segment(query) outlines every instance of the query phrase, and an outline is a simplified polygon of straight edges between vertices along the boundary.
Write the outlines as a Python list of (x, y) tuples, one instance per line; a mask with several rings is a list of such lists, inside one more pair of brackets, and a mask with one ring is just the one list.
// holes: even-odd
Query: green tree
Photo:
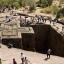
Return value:
[(18, 0), (19, 5), (22, 6), (22, 0)]
[(35, 9), (35, 4), (36, 6), (35, 0), (0, 0), (0, 7), (4, 7), (3, 8), (7, 6), (8, 8), (12, 7), (10, 8), (15, 8), (13, 7), (18, 8), (22, 6), (25, 7), (25, 6), (29, 6), (31, 10), (32, 9)]
[(18, 2), (14, 2), (13, 4), (13, 8), (14, 6), (17, 10), (20, 6)]
[(29, 2), (30, 9), (29, 9), (31, 12), (36, 9), (36, 2), (33, 0), (31, 0), (30, 4)]

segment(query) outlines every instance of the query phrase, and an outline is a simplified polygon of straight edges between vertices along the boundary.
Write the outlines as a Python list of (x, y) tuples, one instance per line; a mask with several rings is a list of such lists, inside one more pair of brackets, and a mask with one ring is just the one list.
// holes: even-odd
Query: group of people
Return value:
[[(24, 58), (23, 53), (21, 53), (21, 59), (22, 63), (20, 64), (26, 64), (30, 63), (31, 64), (29, 60), (28, 61), (27, 57), (25, 57)], [(47, 59), (50, 59), (50, 56), (52, 51), (53, 50), (49, 49), (47, 51)], [(16, 59), (13, 59), (13, 64), (17, 64), (18, 63), (14, 60)]]
[[(24, 57), (23, 53), (21, 53), (21, 61), (22, 63), (20, 64), (28, 64), (30, 61), (26, 58), (28, 57)], [(17, 64), (17, 60), (16, 62), (15, 58), (13, 58), (13, 64)]]
[[(52, 22), (54, 26), (59, 20), (56, 18), (52, 19), (51, 17), (47, 16), (40, 15), (30, 16), (29, 15), (25, 16), (24, 17), (23, 19), (22, 16), (24, 15), (18, 15), (18, 14), (17, 12), (17, 16), (19, 16), (19, 20), (22, 25), (28, 25), (32, 24), (36, 23), (34, 24), (41, 23), (46, 23), (47, 19), (50, 23), (51, 24)], [(10, 16), (6, 16), (6, 22), (9, 22), (13, 19), (10, 17), (15, 15), (10, 15)], [(12, 13), (13, 13), (13, 12), (12, 11)], [(30, 19), (27, 19), (28, 18)]]
[[(21, 23), (26, 22), (24, 23), (29, 25), (30, 24), (35, 24), (42, 23), (46, 23), (47, 20), (51, 23), (49, 24), (53, 23), (53, 26), (56, 22), (57, 24), (58, 19), (54, 18), (52, 21), (52, 18), (48, 16), (38, 15), (34, 15), (36, 16), (29, 17), (29, 16), (24, 18), (24, 21), (23, 18), (20, 17), (21, 22), (20, 20)], [(29, 18), (28, 20), (26, 19)]]
[[(19, 64), (31, 64), (29, 60), (28, 60), (26, 56), (25, 58), (22, 52), (21, 55), (21, 63)], [(13, 58), (13, 60), (12, 64), (18, 64), (15, 58)], [(0, 57), (0, 64), (2, 64), (2, 59)]]
[[(30, 62), (27, 58), (26, 56), (25, 58), (23, 53), (21, 53), (21, 64), (32, 64)], [(53, 50), (49, 49), (47, 51), (47, 59), (50, 59), (51, 51)], [(15, 59), (14, 57), (13, 59), (13, 63), (11, 64), (18, 64), (16, 60)], [(0, 64), (2, 64), (2, 61), (0, 57)]]

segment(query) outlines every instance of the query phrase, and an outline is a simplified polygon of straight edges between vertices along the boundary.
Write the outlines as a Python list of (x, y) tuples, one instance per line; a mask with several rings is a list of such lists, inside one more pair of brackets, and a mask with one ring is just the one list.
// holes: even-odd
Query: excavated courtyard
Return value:
[[(40, 53), (27, 51), (20, 49), (13, 48), (9, 49), (7, 46), (0, 44), (1, 45), (0, 52), (0, 57), (2, 60), (2, 64), (12, 64), (13, 60), (12, 62), (12, 59), (15, 58), (18, 64), (21, 64), (21, 54), (19, 53), (23, 52), (26, 57), (27, 57), (30, 62), (29, 64), (64, 64), (64, 58), (56, 56), (51, 55), (51, 58), (47, 60), (46, 61), (46, 56), (47, 58), (46, 54), (42, 54)], [(60, 33), (62, 30), (62, 26), (64, 25), (57, 23), (56, 23), (54, 27), (53, 24), (54, 23), (49, 24), (51, 23), (48, 21), (45, 23), (43, 24), (51, 25), (52, 27), (53, 28), (56, 30), (58, 31), (56, 32)], [(3, 14), (5, 16), (10, 14), (5, 13), (7, 14), (2, 13), (1, 15), (0, 13), (0, 17), (3, 17)], [(59, 29), (58, 30), (57, 29), (58, 26)], [(1, 19), (0, 18), (0, 20), (1, 20)]]
[(0, 57), (2, 60), (2, 64), (12, 64), (12, 59), (15, 58), (18, 64), (21, 64), (21, 54), (19, 53), (23, 52), (24, 54), (24, 56), (26, 56), (30, 62), (29, 64), (64, 64), (64, 58), (56, 56), (51, 55), (51, 58), (47, 60), (46, 59), (46, 54), (39, 54), (41, 53), (27, 51), (20, 49), (13, 48), (9, 49), (7, 46), (0, 44), (1, 45), (0, 52)]

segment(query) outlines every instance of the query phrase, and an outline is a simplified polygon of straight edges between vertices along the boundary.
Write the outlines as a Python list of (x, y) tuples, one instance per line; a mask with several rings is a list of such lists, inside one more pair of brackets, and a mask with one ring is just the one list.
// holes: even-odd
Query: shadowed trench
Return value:
[(48, 48), (51, 48), (52, 50), (52, 54), (54, 55), (63, 56), (64, 58), (64, 40), (62, 36), (54, 29), (49, 25), (41, 24), (37, 24), (35, 25), (31, 25), (31, 28), (32, 26), (34, 30), (34, 34), (29, 34), (31, 33), (26, 34), (28, 33), (22, 34), (22, 39), (4, 39), (3, 38), (2, 43), (4, 43), (8, 44), (10, 41), (13, 45), (14, 42), (14, 47), (19, 48), (23, 48), (21, 49), (33, 51), (35, 50), (36, 52), (45, 53), (46, 53)]
[(34, 37), (35, 35), (35, 47), (36, 51), (40, 52), (41, 53), (46, 53), (48, 48), (51, 48), (52, 50), (52, 54), (62, 56), (64, 56), (64, 51), (63, 53), (64, 49), (64, 40), (62, 36), (54, 29), (49, 25), (41, 24), (43, 25), (36, 24), (38, 25), (32, 25), (33, 28), (35, 32)]

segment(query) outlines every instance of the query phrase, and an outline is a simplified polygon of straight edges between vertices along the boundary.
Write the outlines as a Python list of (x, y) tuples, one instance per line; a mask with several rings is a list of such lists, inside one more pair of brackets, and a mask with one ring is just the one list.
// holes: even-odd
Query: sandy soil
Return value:
[(46, 54), (41, 54), (36, 52), (32, 52), (19, 49), (13, 48), (9, 49), (5, 46), (1, 44), (0, 45), (3, 47), (1, 48), (0, 49), (0, 56), (2, 59), (2, 64), (12, 64), (12, 59), (15, 58), (18, 64), (22, 63), (21, 62), (21, 57), (20, 53), (23, 52), (24, 54), (24, 56), (26, 56), (30, 62), (29, 64), (64, 64), (64, 58), (56, 56), (51, 55), (51, 58), (47, 60), (45, 60), (46, 58)]

